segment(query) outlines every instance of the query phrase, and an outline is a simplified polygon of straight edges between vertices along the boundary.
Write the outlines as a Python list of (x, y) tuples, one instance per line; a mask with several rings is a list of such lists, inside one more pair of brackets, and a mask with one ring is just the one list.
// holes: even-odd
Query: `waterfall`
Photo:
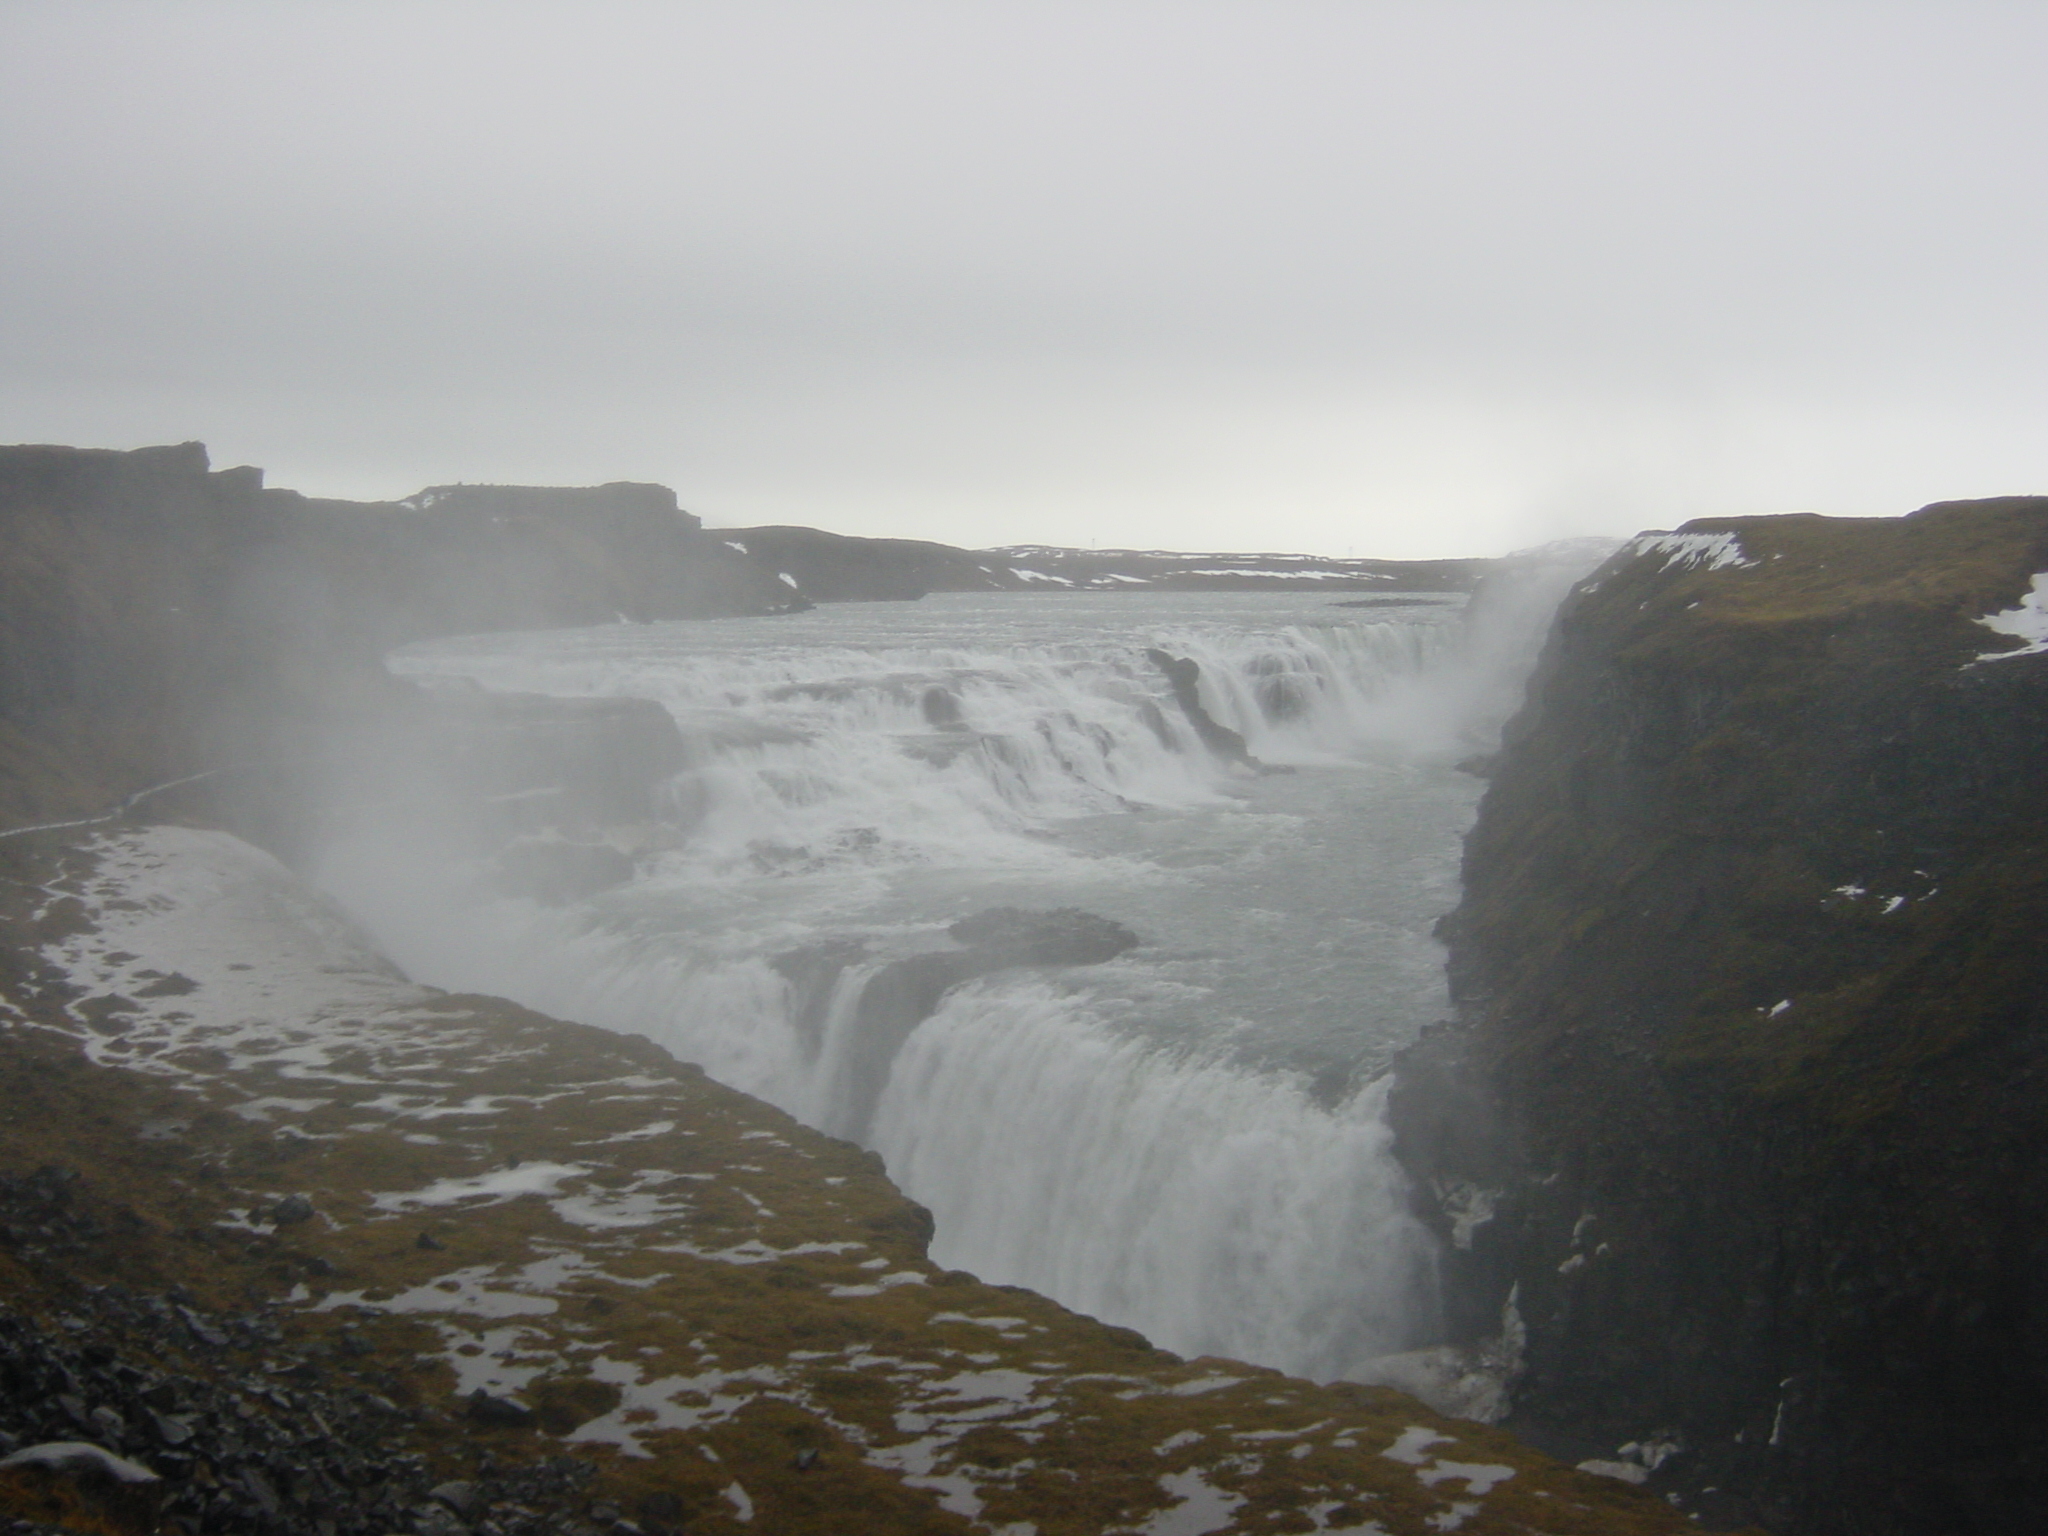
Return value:
[[(1448, 768), (1495, 724), (1498, 662), (1444, 601), (1346, 613), (1260, 599), (976, 596), (823, 610), (783, 620), (634, 626), (430, 643), (395, 658), (402, 673), (505, 690), (656, 698), (674, 715), (689, 750), (627, 885), (559, 908), (497, 894), (475, 862), (434, 848), (419, 826), (362, 829), (330, 850), (321, 877), (414, 976), (653, 1038), (723, 1081), (879, 1150), (901, 1187), (935, 1211), (935, 1258), (998, 1282), (1025, 1284), (1186, 1353), (1217, 1352), (1328, 1380), (1427, 1340), (1431, 1257), (1389, 1153), (1373, 1068), (1442, 1008), (1440, 962), (1427, 930), (1454, 890), (1456, 846), (1477, 789)], [(945, 933), (948, 923), (995, 905), (1085, 909), (1132, 928), (1140, 947), (1099, 965), (975, 967)], [(1145, 649), (1197, 662), (1201, 705), (1279, 776), (1257, 777), (1208, 754)]]
[(1410, 1341), (1427, 1298), (1428, 1246), (1412, 1218), (1379, 1114), (1385, 1080), (1330, 1110), (1314, 1104), (1298, 1083), (1121, 1039), (1084, 1005), (1039, 982), (973, 988), (956, 995), (906, 1046), (891, 1077), (873, 1140), (898, 1178), (933, 1209), (938, 1229), (934, 1258), (1029, 1286), (1102, 1318), (1142, 1321), (1143, 1332), (1183, 1354), (1221, 1354), (1323, 1379), (1345, 1376)]

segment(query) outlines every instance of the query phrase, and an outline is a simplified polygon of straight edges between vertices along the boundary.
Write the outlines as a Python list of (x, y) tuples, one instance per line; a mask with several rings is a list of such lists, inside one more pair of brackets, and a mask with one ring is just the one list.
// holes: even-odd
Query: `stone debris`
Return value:
[(567, 1456), (521, 1468), (493, 1468), (476, 1482), (433, 1487), (424, 1457), (392, 1447), (408, 1416), (399, 1406), (327, 1367), (311, 1352), (286, 1346), (275, 1303), (230, 1316), (199, 1312), (176, 1293), (146, 1294), (107, 1284), (83, 1289), (55, 1332), (9, 1309), (0, 1314), (0, 1474), (29, 1465), (152, 1488), (149, 1506), (165, 1531), (303, 1531), (321, 1536), (377, 1536), (410, 1528), (415, 1507), (460, 1485), (469, 1511), (488, 1512), (499, 1536), (540, 1536), (581, 1515), (580, 1493), (597, 1469)]

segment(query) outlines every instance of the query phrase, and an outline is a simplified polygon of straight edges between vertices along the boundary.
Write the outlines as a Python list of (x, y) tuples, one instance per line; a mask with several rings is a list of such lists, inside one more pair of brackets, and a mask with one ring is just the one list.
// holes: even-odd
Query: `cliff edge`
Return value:
[(1409, 1052), (1393, 1101), (1401, 1149), (1446, 1239), (1445, 1307), (1454, 1343), (1525, 1331), (1509, 1425), (1568, 1458), (1616, 1458), (1714, 1525), (1748, 1520), (1799, 1533), (2034, 1531), (2048, 1490), (2048, 944), (2048, 497), (1937, 504), (1900, 520), (1842, 520), (1807, 515), (1709, 521), (1635, 539), (1567, 598), (1466, 846), (1464, 901), (1445, 924), (1458, 1017)]

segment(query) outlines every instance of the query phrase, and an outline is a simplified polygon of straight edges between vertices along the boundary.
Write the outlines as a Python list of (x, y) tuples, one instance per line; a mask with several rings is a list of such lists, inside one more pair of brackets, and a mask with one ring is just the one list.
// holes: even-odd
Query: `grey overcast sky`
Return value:
[(381, 499), (437, 482), (663, 480), (715, 526), (782, 521), (975, 545), (1030, 541), (1437, 556), (1761, 510), (1894, 513), (1937, 498), (2048, 490), (2048, 4), (1472, 0), (1006, 0), (620, 3), (0, 0), (0, 439), (122, 447), (192, 438), (306, 492)]

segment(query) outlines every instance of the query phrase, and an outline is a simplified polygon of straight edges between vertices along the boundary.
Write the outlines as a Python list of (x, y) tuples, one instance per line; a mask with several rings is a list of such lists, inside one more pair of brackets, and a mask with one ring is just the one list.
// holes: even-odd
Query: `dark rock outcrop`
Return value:
[(432, 635), (651, 619), (786, 611), (806, 604), (769, 570), (710, 536), (659, 486), (620, 484), (584, 489), (448, 486), (388, 505), (325, 501), (263, 488), (258, 470), (209, 471), (205, 448), (196, 443), (123, 452), (50, 447), (0, 448), (0, 616), (0, 823), (25, 823), (93, 813), (147, 787), (189, 775), (305, 767), (412, 695), (386, 673), (381, 658), (392, 646)]
[(1264, 766), (1250, 753), (1243, 735), (1215, 721), (1199, 697), (1200, 664), (1191, 658), (1177, 658), (1159, 649), (1147, 649), (1146, 656), (1166, 677), (1177, 703), (1204, 746), (1219, 759), (1257, 771)]
[(2048, 1493), (2048, 925), (2048, 659), (1978, 621), (2016, 608), (2048, 564), (2048, 498), (1936, 505), (1899, 521), (1778, 517), (1702, 523), (1633, 542), (1567, 599), (1466, 846), (1464, 901), (1445, 926), (1459, 1017), (1410, 1051), (1392, 1101), (1400, 1149), (1446, 1238), (1445, 1294), (1454, 1343), (1495, 1330), (1511, 1298), (1528, 1336), (1510, 1426), (1574, 1460), (1619, 1452), (1711, 1522), (1863, 1536), (2033, 1531)]

